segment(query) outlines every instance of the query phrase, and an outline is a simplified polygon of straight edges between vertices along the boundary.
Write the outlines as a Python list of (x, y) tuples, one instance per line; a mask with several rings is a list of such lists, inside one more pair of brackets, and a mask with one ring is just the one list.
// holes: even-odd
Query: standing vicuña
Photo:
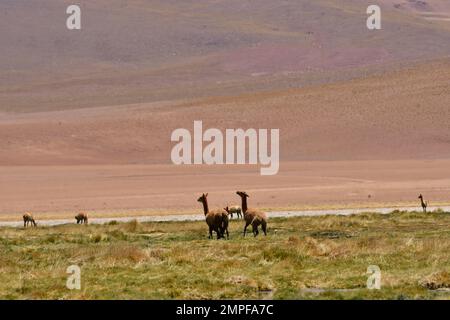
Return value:
[(255, 237), (259, 234), (258, 228), (260, 224), (263, 232), (267, 236), (267, 217), (265, 212), (259, 211), (255, 209), (251, 209), (247, 207), (247, 198), (250, 196), (246, 192), (240, 191), (235, 192), (241, 197), (242, 203), (242, 209), (244, 217), (245, 222), (244, 233), (244, 237), (246, 234), (246, 229), (251, 223), (252, 227), (252, 231)]
[(37, 225), (31, 213), (27, 212), (23, 215), (24, 227), (25, 228), (30, 224), (35, 227), (37, 226)]
[(77, 222), (77, 224), (81, 223), (82, 224), (88, 224), (88, 217), (87, 213), (83, 213), (83, 212), (75, 216), (75, 218)]
[(426, 213), (427, 211), (428, 202), (424, 202), (422, 194), (420, 194), (418, 198), (420, 199), (422, 208), (423, 208), (423, 212)]
[(229, 238), (228, 227), (228, 215), (226, 211), (218, 209), (217, 210), (209, 211), (207, 199), (208, 193), (206, 193), (199, 197), (197, 201), (203, 203), (204, 212), (209, 229), (209, 238), (212, 239), (212, 232), (215, 231), (217, 235), (217, 240), (224, 236), (225, 232), (227, 235), (227, 239)]
[(237, 219), (242, 218), (242, 211), (241, 207), (236, 205), (237, 206), (233, 206), (224, 208), (228, 213), (231, 217), (232, 219), (235, 212), (237, 215)]

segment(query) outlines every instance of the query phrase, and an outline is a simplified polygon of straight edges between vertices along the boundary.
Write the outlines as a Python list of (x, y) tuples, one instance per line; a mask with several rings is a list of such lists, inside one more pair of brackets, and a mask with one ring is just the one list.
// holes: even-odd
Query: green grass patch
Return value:
[[(206, 222), (122, 223), (110, 223), (103, 225), (68, 225), (24, 229), (0, 228), (0, 298), (9, 299), (268, 299), (448, 299), (450, 284), (450, 214), (440, 211), (427, 214), (416, 212), (396, 212), (388, 215), (373, 214), (269, 219), (268, 237), (242, 236), (243, 220), (233, 220), (230, 225), (230, 240), (208, 240)], [(81, 269), (81, 290), (66, 289), (66, 268), (71, 265), (78, 265)], [(368, 290), (366, 286), (368, 265), (378, 265), (381, 270), (381, 290)]]

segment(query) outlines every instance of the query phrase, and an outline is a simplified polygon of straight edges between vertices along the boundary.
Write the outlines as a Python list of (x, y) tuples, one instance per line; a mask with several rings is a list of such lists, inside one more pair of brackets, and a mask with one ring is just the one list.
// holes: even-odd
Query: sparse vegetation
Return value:
[[(69, 225), (23, 229), (15, 228), (0, 228), (0, 298), (13, 299), (21, 298), (32, 299), (153, 299), (260, 298), (291, 299), (357, 299), (362, 298), (389, 299), (450, 298), (450, 213), (434, 212), (425, 214), (417, 212), (396, 212), (388, 215), (366, 214), (350, 216), (333, 216), (272, 219), (267, 237), (242, 237), (243, 221), (231, 221), (230, 226), (230, 240), (208, 240), (204, 222), (182, 222), (142, 223), (136, 222), (85, 226)], [(66, 287), (66, 268), (73, 264), (80, 265), (82, 272), (82, 289), (70, 291)], [(378, 265), (382, 271), (381, 290), (366, 290), (367, 270), (368, 265)]]

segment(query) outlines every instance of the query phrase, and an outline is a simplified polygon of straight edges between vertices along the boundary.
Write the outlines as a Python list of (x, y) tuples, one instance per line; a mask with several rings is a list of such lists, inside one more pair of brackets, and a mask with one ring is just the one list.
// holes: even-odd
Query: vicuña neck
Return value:
[(206, 216), (209, 211), (207, 200), (208, 199), (203, 199), (202, 202), (204, 210), (204, 213)]
[(240, 198), (242, 198), (242, 209), (243, 213), (246, 213), (247, 209), (247, 199), (245, 196)]

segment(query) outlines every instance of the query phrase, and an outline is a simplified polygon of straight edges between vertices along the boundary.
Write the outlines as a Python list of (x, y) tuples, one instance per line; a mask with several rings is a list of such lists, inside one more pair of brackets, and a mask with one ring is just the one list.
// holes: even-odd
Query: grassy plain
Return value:
[[(242, 237), (243, 221), (231, 221), (230, 240), (208, 240), (205, 222), (125, 223), (111, 223), (103, 225), (40, 227), (34, 229), (0, 228), (0, 298), (5, 299), (231, 299), (239, 298), (288, 299), (450, 299), (450, 213), (438, 211), (426, 214), (415, 212), (395, 212), (385, 215), (371, 213), (349, 216), (330, 216), (269, 219), (269, 236)], [(74, 264), (81, 267), (81, 290), (66, 289), (67, 267)], [(366, 286), (368, 265), (377, 265), (381, 270), (381, 290), (368, 290)]]

